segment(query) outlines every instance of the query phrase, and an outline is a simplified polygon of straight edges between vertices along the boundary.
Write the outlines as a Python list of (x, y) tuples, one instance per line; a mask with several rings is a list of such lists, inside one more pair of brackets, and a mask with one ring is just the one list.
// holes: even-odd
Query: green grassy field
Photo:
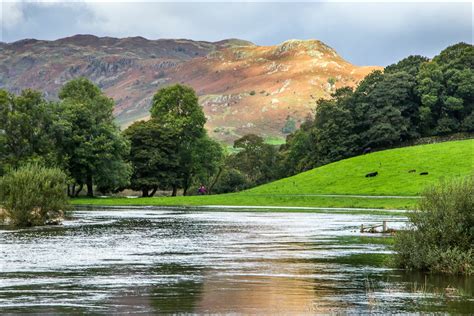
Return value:
[[(340, 161), (245, 191), (239, 193), (207, 196), (135, 198), (81, 198), (73, 199), (72, 203), (76, 205), (127, 205), (182, 206), (222, 205), (249, 206), (323, 207), (373, 208), (388, 209), (415, 209), (418, 199), (414, 196), (419, 194), (427, 185), (436, 184), (442, 179), (467, 176), (474, 172), (474, 140), (465, 140), (434, 144), (409, 147), (377, 152)], [(380, 198), (337, 196), (331, 197), (309, 195), (312, 194), (365, 195), (378, 195), (389, 196), (394, 195), (407, 196), (412, 198)], [(366, 173), (378, 171), (379, 175), (373, 178), (365, 178)], [(420, 176), (419, 172), (429, 172), (428, 176)], [(416, 169), (416, 173), (408, 173), (411, 169)]]
[[(474, 171), (474, 140), (464, 140), (433, 144), (407, 147), (377, 152), (335, 162), (309, 171), (248, 190), (244, 193), (265, 194), (349, 194), (374, 195), (395, 195), (410, 196), (420, 194), (425, 186), (437, 183), (442, 179), (472, 175)], [(366, 179), (365, 174), (376, 171), (380, 174), (375, 177)], [(430, 172), (425, 176), (418, 175), (420, 172)], [(414, 173), (407, 172), (414, 169)]]

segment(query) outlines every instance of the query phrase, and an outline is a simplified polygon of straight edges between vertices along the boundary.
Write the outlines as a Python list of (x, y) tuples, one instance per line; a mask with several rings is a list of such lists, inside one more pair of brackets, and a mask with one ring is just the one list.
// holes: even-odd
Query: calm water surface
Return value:
[(210, 313), (311, 314), (334, 312), (352, 313), (437, 311), (441, 312), (474, 313), (473, 278), (441, 277), (419, 274), (410, 274), (387, 268), (383, 263), (390, 253), (389, 247), (378, 238), (367, 244), (368, 233), (361, 241), (358, 228), (361, 224), (379, 223), (383, 220), (390, 220), (390, 228), (404, 225), (405, 218), (397, 216), (367, 215), (353, 215), (338, 213), (285, 213), (205, 211), (187, 211), (175, 209), (102, 210), (76, 210), (63, 226), (15, 230), (0, 229), (0, 313), (83, 313), (106, 314), (137, 313)]

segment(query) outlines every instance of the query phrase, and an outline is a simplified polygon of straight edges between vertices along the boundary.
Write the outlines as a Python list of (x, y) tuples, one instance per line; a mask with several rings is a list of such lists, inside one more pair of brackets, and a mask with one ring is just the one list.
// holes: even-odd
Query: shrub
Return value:
[(61, 216), (63, 211), (68, 207), (69, 201), (66, 190), (67, 182), (67, 177), (59, 168), (47, 168), (34, 164), (30, 164), (13, 171), (7, 174), (0, 179), (0, 199), (3, 209), (3, 215), (13, 226), (30, 226), (43, 225), (56, 220)]
[(409, 213), (410, 228), (397, 234), (395, 245), (396, 255), (395, 259), (398, 266), (404, 268), (451, 274), (471, 274), (474, 270), (474, 176), (461, 180), (455, 180), (432, 187), (425, 191), (418, 210)]
[(212, 193), (218, 194), (225, 193), (236, 192), (244, 190), (253, 186), (254, 184), (247, 176), (238, 170), (231, 168), (223, 171), (219, 179), (215, 185), (213, 189)]

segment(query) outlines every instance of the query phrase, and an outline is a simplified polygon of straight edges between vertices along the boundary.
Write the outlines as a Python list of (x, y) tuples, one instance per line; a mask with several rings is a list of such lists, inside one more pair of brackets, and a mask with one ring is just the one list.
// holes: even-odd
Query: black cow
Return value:
[(378, 171), (370, 173), (369, 173), (365, 175), (366, 178), (373, 177), (377, 176), (378, 175)]
[(407, 171), (410, 173), (415, 173), (416, 171), (416, 169), (412, 169), (412, 170)]
[(363, 155), (367, 154), (372, 152), (372, 148), (368, 147), (363, 150)]
[(421, 172), (420, 175), (424, 176), (422, 175), (427, 175), (430, 173), (426, 172)]

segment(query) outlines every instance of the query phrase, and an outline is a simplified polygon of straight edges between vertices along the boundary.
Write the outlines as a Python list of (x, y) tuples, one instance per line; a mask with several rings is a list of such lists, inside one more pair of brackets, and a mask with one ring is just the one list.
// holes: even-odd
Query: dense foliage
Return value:
[(302, 124), (300, 129), (287, 137), (287, 144), (281, 147), (282, 172), (281, 176), (287, 176), (341, 159), (361, 154), (367, 149), (392, 147), (407, 141), (429, 136), (440, 136), (460, 132), (474, 132), (474, 69), (474, 46), (464, 43), (460, 43), (447, 48), (432, 60), (419, 56), (411, 56), (385, 68), (384, 72), (374, 71), (365, 78), (354, 91), (348, 87), (337, 89), (330, 100), (318, 100), (314, 119)]
[(420, 204), (420, 209), (409, 214), (411, 226), (409, 230), (398, 233), (395, 246), (397, 253), (396, 259), (399, 266), (405, 268), (452, 274), (472, 274), (474, 270), (474, 177), (460, 181), (456, 181), (445, 183), (427, 190)]
[(35, 164), (26, 164), (26, 165), (8, 173), (0, 179), (0, 199), (5, 217), (13, 226), (31, 226), (42, 225), (56, 219), (61, 216), (63, 211), (67, 209), (69, 202), (66, 192), (67, 178), (64, 172), (57, 168), (48, 168)]
[(88, 196), (93, 196), (95, 188), (102, 193), (115, 192), (128, 187), (142, 191), (143, 196), (153, 195), (157, 189), (170, 190), (176, 195), (178, 189), (182, 189), (184, 194), (192, 187), (199, 183), (212, 187), (222, 171), (224, 157), (222, 147), (208, 137), (204, 128), (205, 118), (195, 93), (191, 88), (179, 85), (175, 85), (159, 90), (153, 98), (150, 121), (134, 123), (123, 135), (114, 122), (113, 114), (114, 102), (95, 85), (84, 77), (68, 81), (59, 92), (59, 102), (46, 101), (40, 92), (25, 89), (19, 96), (0, 90), (0, 175), (31, 162), (38, 162), (51, 167), (60, 167), (74, 182), (66, 187), (70, 196), (77, 196), (86, 185)]
[(216, 184), (214, 192), (219, 193), (233, 192), (238, 191), (275, 180), (278, 174), (277, 170), (278, 166), (277, 159), (277, 147), (265, 143), (262, 137), (253, 134), (248, 134), (234, 141), (234, 147), (238, 152), (228, 156), (225, 162), (224, 169)]
[[(0, 174), (5, 173), (8, 169), (20, 167), (30, 162), (39, 162), (51, 167), (57, 166), (63, 170), (74, 180), (74, 184), (68, 188), (70, 195), (77, 195), (86, 184), (89, 197), (93, 195), (93, 188), (94, 184), (100, 191), (109, 191), (127, 185), (131, 171), (130, 166), (124, 162), (124, 156), (129, 152), (129, 145), (114, 122), (112, 111), (114, 106), (113, 101), (102, 93), (99, 88), (85, 78), (78, 78), (67, 83), (61, 90), (59, 94), (60, 102), (47, 102), (39, 91), (25, 90), (17, 96), (2, 90), (0, 92)], [(75, 190), (76, 184), (80, 188)]]
[(124, 134), (129, 139), (131, 146), (131, 150), (128, 158), (133, 166), (133, 171), (131, 179), (131, 189), (142, 191), (142, 197), (153, 196), (158, 189), (167, 189), (173, 182), (178, 163), (177, 160), (176, 148), (177, 148), (173, 133), (170, 129), (163, 127), (153, 120), (148, 121), (137, 121), (125, 130)]
[(0, 90), (0, 175), (6, 172), (8, 168), (14, 168), (33, 161), (39, 161), (50, 164), (54, 164), (55, 158), (53, 151), (54, 143), (52, 139), (52, 131), (51, 126), (53, 119), (53, 109), (48, 102), (45, 101), (40, 92), (29, 90), (24, 90), (19, 96), (9, 93), (4, 90)]
[(68, 82), (59, 92), (60, 103), (57, 110), (58, 114), (55, 123), (55, 130), (57, 138), (57, 150), (62, 159), (63, 166), (76, 181), (80, 188), (85, 184), (87, 188), (87, 196), (93, 196), (93, 185), (96, 184), (100, 191), (105, 192), (128, 185), (131, 170), (130, 166), (123, 160), (129, 151), (129, 144), (121, 134), (117, 126), (114, 122), (113, 113), (114, 104), (113, 100), (104, 95), (101, 90), (87, 79), (79, 78)]
[(132, 189), (141, 190), (144, 197), (153, 196), (157, 189), (172, 189), (172, 196), (176, 195), (178, 189), (183, 189), (183, 195), (187, 194), (189, 189), (198, 182), (207, 186), (212, 186), (213, 178), (218, 172), (223, 156), (222, 147), (208, 137), (204, 128), (205, 118), (195, 93), (191, 88), (180, 85), (174, 85), (160, 90), (154, 95), (151, 111), (151, 119), (147, 122), (138, 122), (130, 126), (125, 132), (131, 143), (131, 150), (129, 158), (134, 168), (131, 183)]

